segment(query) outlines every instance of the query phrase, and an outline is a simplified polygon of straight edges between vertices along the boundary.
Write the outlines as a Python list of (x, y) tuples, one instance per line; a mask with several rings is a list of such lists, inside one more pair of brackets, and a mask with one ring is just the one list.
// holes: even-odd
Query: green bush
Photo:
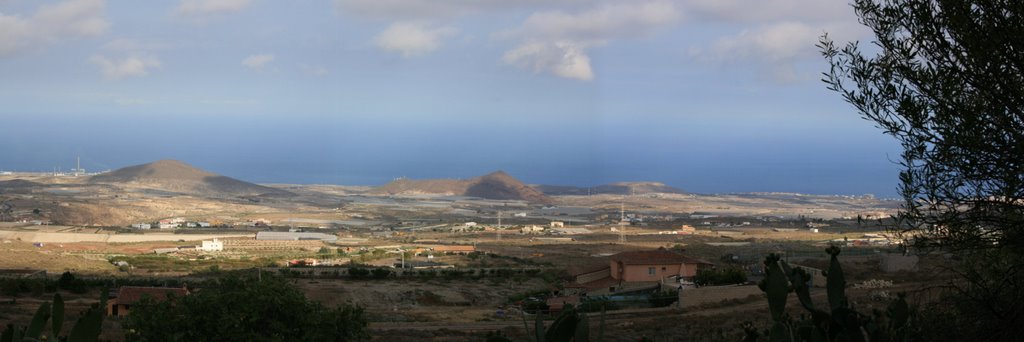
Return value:
[(700, 286), (707, 286), (726, 285), (739, 284), (747, 282), (747, 274), (745, 270), (738, 266), (729, 266), (722, 268), (715, 268), (698, 270), (694, 278), (694, 283)]
[(69, 271), (65, 271), (57, 281), (57, 287), (61, 289), (69, 291), (76, 294), (82, 294), (88, 291), (88, 284), (83, 280), (76, 277)]
[(382, 268), (376, 268), (371, 271), (373, 278), (379, 279), (383, 279), (388, 277), (390, 276), (392, 272), (390, 270)]
[(353, 267), (348, 270), (348, 273), (351, 278), (356, 279), (363, 279), (368, 277), (371, 273), (371, 271), (363, 268)]
[(302, 292), (283, 278), (265, 275), (261, 280), (231, 276), (220, 279), (209, 286), (184, 297), (170, 299), (159, 303), (147, 299), (133, 307), (129, 315), (123, 322), (127, 341), (338, 341), (359, 340), (367, 337), (365, 329), (367, 322), (362, 308), (347, 304), (336, 308), (327, 308), (317, 302), (308, 300)]
[(523, 302), (522, 308), (524, 312), (531, 314), (539, 314), (547, 312), (550, 308), (546, 303), (546, 301), (542, 300), (527, 300)]
[(654, 307), (665, 307), (670, 305), (678, 301), (678, 290), (672, 290), (664, 291), (660, 291), (653, 293), (648, 296), (648, 302)]
[(599, 296), (597, 297), (589, 297), (585, 298), (581, 301), (577, 307), (579, 311), (588, 313), (593, 312), (600, 312), (606, 310), (615, 310), (619, 309), (618, 304), (610, 300), (605, 296)]

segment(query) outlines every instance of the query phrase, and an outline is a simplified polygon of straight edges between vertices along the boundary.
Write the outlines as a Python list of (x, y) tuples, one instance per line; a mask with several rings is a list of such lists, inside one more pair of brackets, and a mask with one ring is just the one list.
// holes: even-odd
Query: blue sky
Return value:
[(613, 181), (652, 180), (699, 192), (782, 191), (893, 196), (896, 186), (898, 146), (818, 81), (825, 65), (813, 46), (824, 31), (839, 40), (871, 40), (844, 0), (681, 0), (673, 1), (531, 0), (400, 0), (270, 1), (250, 0), (122, 1), (82, 0), (46, 1), (0, 0), (0, 120), (0, 170), (44, 170), (69, 167), (77, 154), (87, 169), (99, 170), (170, 158), (243, 179), (261, 182), (380, 184), (396, 177), (470, 177), (502, 168), (529, 183), (592, 185)]

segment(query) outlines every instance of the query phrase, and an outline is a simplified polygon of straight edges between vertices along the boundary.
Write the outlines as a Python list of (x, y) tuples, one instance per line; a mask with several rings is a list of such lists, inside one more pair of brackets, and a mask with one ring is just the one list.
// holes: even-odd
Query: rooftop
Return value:
[(661, 248), (661, 249), (650, 251), (634, 251), (622, 252), (611, 256), (610, 260), (627, 265), (650, 265), (673, 264), (712, 264), (709, 262), (695, 258), (686, 256), (680, 253)]

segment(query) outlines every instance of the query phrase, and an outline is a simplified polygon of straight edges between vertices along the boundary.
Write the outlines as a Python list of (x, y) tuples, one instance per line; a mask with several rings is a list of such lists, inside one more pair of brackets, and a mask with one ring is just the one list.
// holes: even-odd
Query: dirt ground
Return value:
[(295, 282), (309, 298), (330, 306), (346, 303), (351, 303), (366, 307), (368, 312), (375, 320), (387, 322), (471, 322), (487, 319), (493, 319), (496, 311), (507, 303), (508, 297), (527, 292), (548, 289), (541, 279), (527, 279), (519, 281), (505, 279), (451, 280), (437, 278), (429, 280), (403, 279), (395, 280), (315, 280), (303, 279)]
[(89, 273), (109, 273), (116, 272), (116, 267), (112, 265), (102, 256), (90, 256), (76, 255), (54, 248), (39, 248), (27, 243), (14, 241), (14, 242), (0, 244), (0, 268), (11, 269), (40, 269), (45, 270), (49, 273), (61, 273), (65, 271), (71, 271)]

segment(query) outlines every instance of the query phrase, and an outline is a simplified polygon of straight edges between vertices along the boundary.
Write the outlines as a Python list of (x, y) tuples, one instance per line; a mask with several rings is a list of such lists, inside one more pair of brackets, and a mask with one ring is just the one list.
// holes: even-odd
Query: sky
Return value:
[(873, 194), (891, 198), (896, 192), (900, 146), (823, 85), (820, 73), (828, 67), (814, 46), (824, 32), (839, 42), (872, 40), (845, 1), (825, 0), (370, 0), (300, 1), (236, 0), (131, 1), (77, 0), (50, 1), (0, 0), (0, 170), (37, 171), (72, 168), (77, 156), (86, 170), (106, 170), (163, 159), (178, 159), (205, 169), (253, 182), (376, 185), (398, 178), (467, 178), (501, 169), (528, 183), (588, 186), (619, 181), (660, 181), (688, 191), (710, 193), (775, 191), (820, 194)]

